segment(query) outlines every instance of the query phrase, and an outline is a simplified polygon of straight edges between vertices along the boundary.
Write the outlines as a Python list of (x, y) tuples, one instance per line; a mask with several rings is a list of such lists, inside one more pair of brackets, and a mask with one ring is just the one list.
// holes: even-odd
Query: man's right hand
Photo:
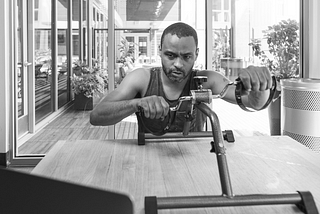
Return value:
[(138, 104), (139, 109), (143, 108), (142, 109), (143, 113), (146, 118), (154, 119), (158, 119), (163, 118), (168, 114), (170, 105), (165, 101), (164, 97), (152, 95), (154, 96), (149, 96), (141, 98), (139, 103)]

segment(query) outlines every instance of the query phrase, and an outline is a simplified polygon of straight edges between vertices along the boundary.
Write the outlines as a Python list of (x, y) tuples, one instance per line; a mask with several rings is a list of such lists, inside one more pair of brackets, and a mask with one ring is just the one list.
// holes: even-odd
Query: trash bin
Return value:
[(238, 76), (238, 73), (241, 68), (243, 68), (243, 60), (238, 58), (221, 58), (221, 68), (224, 69), (225, 73), (224, 75), (229, 79), (231, 80), (235, 80)]
[(320, 151), (320, 79), (313, 79), (299, 78), (297, 79), (283, 79), (281, 80), (283, 107), (283, 122), (282, 120), (283, 128), (283, 134), (289, 136), (294, 139), (313, 150), (319, 153)]

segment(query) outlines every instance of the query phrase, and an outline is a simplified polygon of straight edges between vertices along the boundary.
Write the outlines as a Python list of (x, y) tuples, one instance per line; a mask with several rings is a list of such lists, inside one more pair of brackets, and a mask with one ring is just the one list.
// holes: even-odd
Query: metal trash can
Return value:
[(320, 79), (313, 79), (300, 78), (296, 79), (281, 79), (282, 92), (283, 120), (282, 122), (283, 126), (283, 134), (289, 136), (294, 139), (313, 150), (319, 153), (320, 151)]

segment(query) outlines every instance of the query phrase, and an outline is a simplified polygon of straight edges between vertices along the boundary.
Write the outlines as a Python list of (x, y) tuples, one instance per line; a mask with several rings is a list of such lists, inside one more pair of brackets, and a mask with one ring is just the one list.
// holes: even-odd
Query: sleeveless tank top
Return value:
[[(183, 101), (178, 111), (174, 112), (170, 111), (164, 120), (158, 119), (151, 119), (144, 117), (144, 115), (138, 112), (136, 113), (138, 121), (139, 129), (143, 126), (145, 133), (150, 132), (155, 135), (162, 135), (168, 132), (182, 132), (184, 125), (186, 121), (185, 115), (190, 112), (191, 106), (191, 102), (187, 101)], [(150, 79), (148, 87), (146, 92), (145, 97), (154, 95), (161, 96), (166, 100), (170, 107), (175, 107), (178, 103), (179, 99), (173, 100), (169, 100), (164, 93), (161, 76), (162, 68), (157, 67), (150, 69)], [(204, 131), (204, 123), (206, 119), (206, 116), (196, 108), (194, 108), (193, 112), (189, 131)], [(188, 80), (184, 88), (179, 97), (186, 96), (190, 96), (190, 90), (197, 90), (197, 84), (192, 77), (196, 76), (197, 72), (196, 70), (192, 70), (191, 74), (189, 75)], [(136, 96), (141, 98), (141, 95)]]

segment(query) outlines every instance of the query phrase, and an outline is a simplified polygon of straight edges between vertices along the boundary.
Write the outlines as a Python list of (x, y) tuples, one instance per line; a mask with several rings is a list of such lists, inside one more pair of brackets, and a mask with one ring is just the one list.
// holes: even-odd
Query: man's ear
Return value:
[(198, 56), (199, 52), (199, 48), (197, 48), (196, 51), (196, 59)]

